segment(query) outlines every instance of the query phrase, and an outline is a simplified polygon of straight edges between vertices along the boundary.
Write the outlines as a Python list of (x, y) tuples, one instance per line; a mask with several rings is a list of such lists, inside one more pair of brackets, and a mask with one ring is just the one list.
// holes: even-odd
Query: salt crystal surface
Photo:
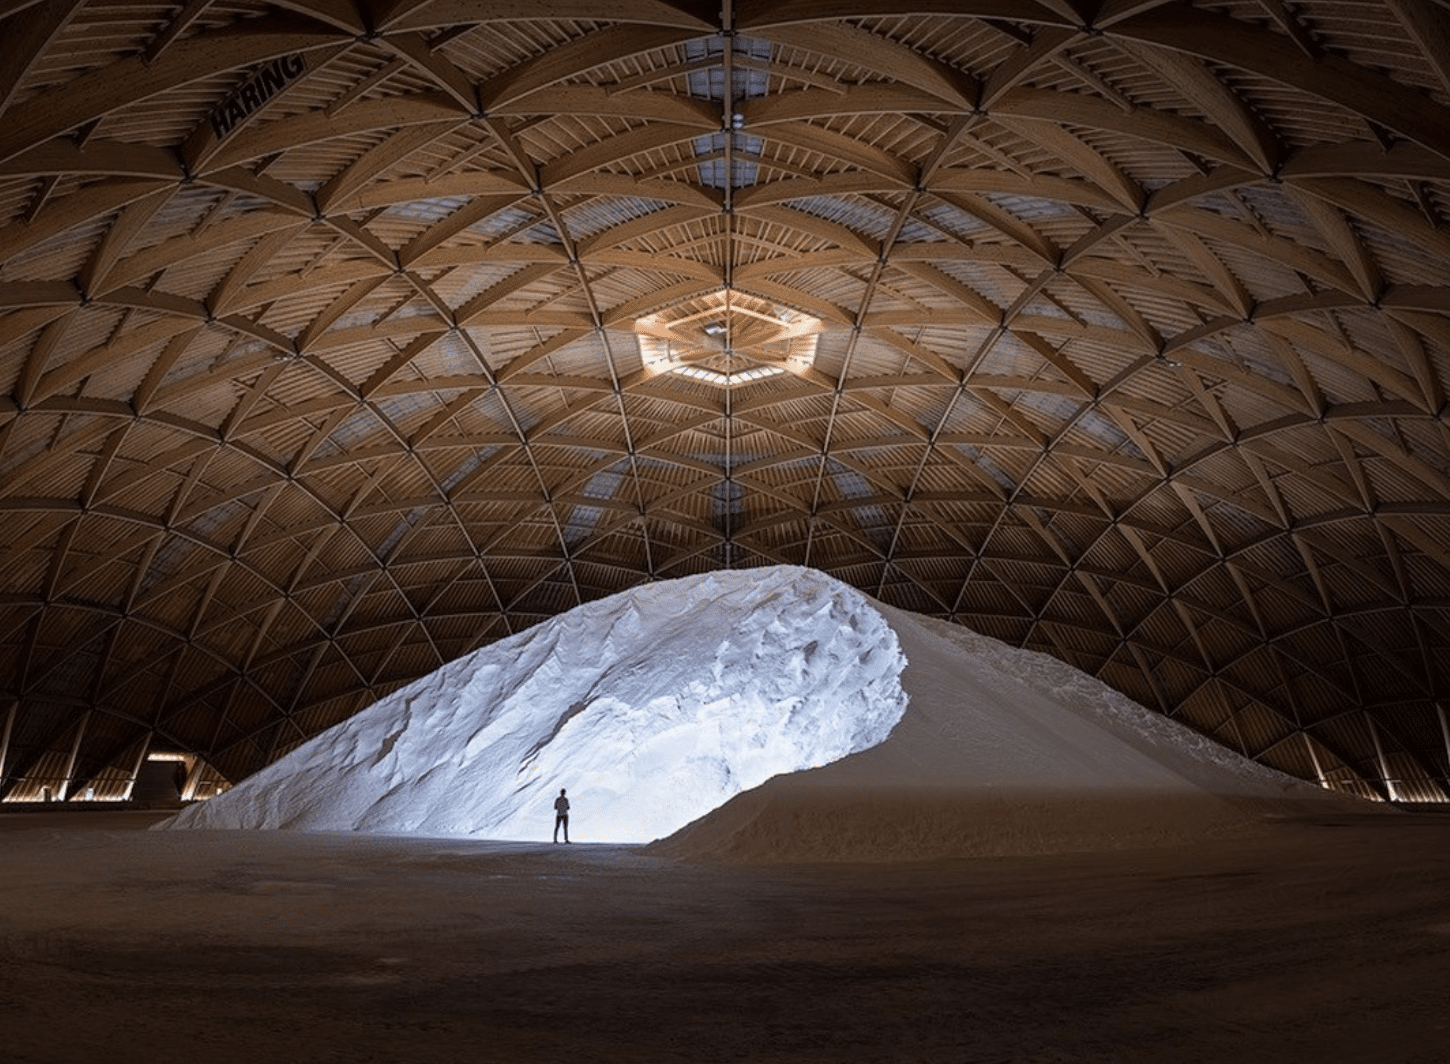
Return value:
[(777, 568), (713, 574), (648, 585), (585, 605), (449, 664), (309, 741), (216, 799), (190, 806), (161, 826), (346, 830), (527, 840), (550, 835), (553, 796), (566, 787), (575, 811), (574, 840), (644, 842), (669, 833), (773, 775), (818, 766), (882, 742), (907, 707), (899, 676), (906, 663), (890, 625), (862, 594), (816, 571)]
[(313, 739), (217, 798), (191, 806), (157, 827), (312, 829), (530, 840), (550, 837), (553, 798), (563, 786), (572, 800), (574, 841), (642, 842), (666, 837), (658, 852), (742, 860), (902, 858), (1137, 845), (1241, 822), (1253, 811), (1327, 799), (1327, 792), (1247, 760), (1048, 656), (1019, 650), (957, 626), (887, 607), (820, 572), (782, 565), (650, 584), (581, 607), (449, 664)]

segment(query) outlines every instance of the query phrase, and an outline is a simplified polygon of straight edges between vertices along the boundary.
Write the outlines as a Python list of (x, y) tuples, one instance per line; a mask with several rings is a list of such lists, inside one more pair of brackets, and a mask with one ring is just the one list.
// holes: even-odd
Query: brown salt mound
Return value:
[(1337, 795), (1258, 764), (1138, 704), (1073, 668), (1046, 656), (1016, 649), (955, 626), (878, 605), (896, 632), (908, 662), (901, 681), (911, 699), (905, 715), (884, 743), (820, 768), (775, 777), (647, 848), (651, 852), (679, 858), (736, 862), (891, 861), (1138, 848), (1255, 831), (1269, 818), (1337, 810), (1385, 808)]

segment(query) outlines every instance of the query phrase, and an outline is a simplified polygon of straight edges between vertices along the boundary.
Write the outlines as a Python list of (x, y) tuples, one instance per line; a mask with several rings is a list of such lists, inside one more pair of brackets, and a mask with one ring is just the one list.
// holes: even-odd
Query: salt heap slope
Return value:
[(547, 839), (553, 825), (553, 797), (565, 786), (574, 805), (574, 841), (643, 842), (666, 835), (772, 776), (822, 765), (883, 742), (906, 708), (900, 677), (905, 661), (891, 627), (864, 595), (814, 570), (782, 567), (713, 574), (648, 585), (588, 604), (449, 664), (314, 738), (217, 798), (188, 807), (158, 828), (283, 828), (478, 837), (505, 840)]
[(1216, 835), (1255, 833), (1274, 818), (1320, 813), (1377, 811), (1386, 808), (1335, 794), (1251, 761), (1047, 655), (1017, 649), (954, 625), (879, 605), (909, 662), (901, 678), (911, 703), (887, 741), (820, 768), (774, 778), (648, 849), (663, 856), (736, 862), (873, 861), (1122, 849), (1179, 843)]

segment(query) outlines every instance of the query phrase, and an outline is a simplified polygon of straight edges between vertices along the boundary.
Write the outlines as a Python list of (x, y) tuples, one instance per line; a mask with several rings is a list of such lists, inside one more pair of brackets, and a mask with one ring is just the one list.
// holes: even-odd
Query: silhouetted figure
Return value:
[(564, 833), (564, 842), (569, 844), (568, 827), (570, 803), (566, 796), (566, 788), (561, 788), (559, 795), (555, 800), (554, 805), (556, 816), (553, 841), (557, 844), (560, 826), (562, 826)]

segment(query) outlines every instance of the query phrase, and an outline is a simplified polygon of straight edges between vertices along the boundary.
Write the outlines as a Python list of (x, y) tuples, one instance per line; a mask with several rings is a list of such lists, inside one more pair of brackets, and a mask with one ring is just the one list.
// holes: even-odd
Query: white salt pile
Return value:
[(566, 787), (574, 810), (574, 841), (644, 842), (667, 834), (772, 776), (824, 764), (883, 741), (907, 706), (899, 678), (905, 663), (889, 624), (862, 594), (813, 570), (782, 568), (721, 573), (647, 585), (576, 609), (455, 661), (316, 737), (218, 798), (188, 807), (160, 827), (286, 828), (461, 836), (506, 840), (549, 838), (557, 792)]
[(160, 827), (288, 828), (467, 836), (507, 840), (548, 839), (558, 788), (569, 789), (575, 841), (656, 842), (653, 851), (683, 857), (749, 861), (905, 859), (1140, 846), (1244, 828), (1264, 815), (1338, 804), (1329, 792), (1262, 767), (1141, 706), (1061, 662), (881, 604), (816, 571), (785, 566), (714, 574), (648, 585), (579, 608), (450, 664), (317, 737), (217, 799), (189, 807)]

